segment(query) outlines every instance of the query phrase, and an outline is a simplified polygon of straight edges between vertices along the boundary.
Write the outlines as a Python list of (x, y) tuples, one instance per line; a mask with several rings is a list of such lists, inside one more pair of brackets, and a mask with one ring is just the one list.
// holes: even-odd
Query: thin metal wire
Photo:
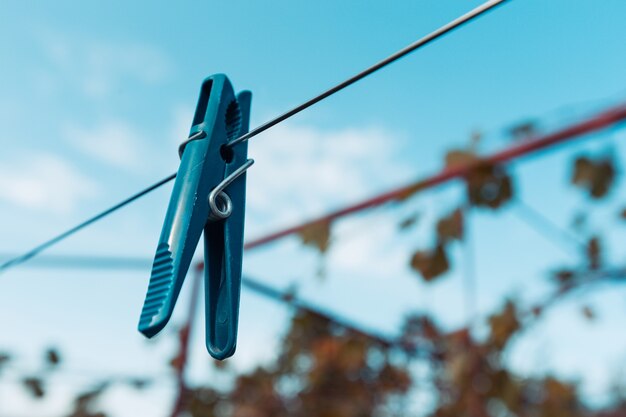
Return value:
[[(463, 15), (372, 66), (322, 93), (276, 118), (265, 123), (247, 133), (228, 143), (227, 146), (232, 147), (253, 137), (265, 131), (309, 107), (317, 103), (405, 56), (421, 47), (426, 45), (492, 9), (508, 0), (489, 0), (482, 5)], [(41, 244), (24, 254), (0, 265), (0, 273), (10, 268), (25, 262), (57, 243), (74, 234), (80, 230), (101, 219), (143, 196), (172, 180), (176, 177), (176, 172), (169, 176), (110, 208), (67, 231)], [(201, 139), (200, 134), (196, 134), (187, 139), (182, 145), (186, 145), (191, 140)]]
[(205, 138), (206, 134), (202, 129), (194, 134), (189, 137), (180, 144), (178, 150), (179, 158), (183, 159), (182, 158), (183, 153), (185, 148), (186, 148), (187, 144), (195, 140), (199, 140)]
[(437, 39), (501, 4), (508, 0), (489, 0), (487, 2), (436, 30), (404, 48), (355, 75), (281, 115), (261, 125), (247, 133), (228, 143), (227, 146), (232, 147), (253, 137), (263, 132), (302, 111), (338, 92), (407, 55)]
[(9, 260), (0, 265), (0, 273), (12, 267), (16, 266), (25, 262), (36, 256), (43, 251), (88, 226), (107, 216), (156, 189), (177, 177), (175, 173), (167, 177), (141, 191), (128, 198), (108, 209), (94, 216), (74, 227), (39, 245), (22, 255)]
[(584, 239), (570, 231), (559, 226), (539, 211), (527, 204), (519, 198), (514, 199), (513, 211), (512, 212), (529, 227), (542, 236), (556, 245), (567, 254), (571, 256), (579, 253), (579, 250), (585, 246)]

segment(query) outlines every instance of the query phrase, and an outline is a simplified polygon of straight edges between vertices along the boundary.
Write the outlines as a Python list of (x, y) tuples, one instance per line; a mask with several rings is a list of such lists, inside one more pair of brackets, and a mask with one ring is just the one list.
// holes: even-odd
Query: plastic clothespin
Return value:
[(230, 141), (248, 132), (251, 95), (249, 91), (240, 92), (236, 97), (229, 79), (222, 73), (207, 78), (203, 82), (189, 137), (179, 148), (181, 161), (157, 249), (150, 280), (138, 327), (139, 331), (149, 338), (161, 331), (169, 320), (201, 235), (204, 230), (205, 255), (206, 346), (212, 357), (221, 360), (233, 355), (236, 345), (242, 267), (246, 171), (254, 161), (247, 159), (247, 142), (231, 147), (224, 146)]

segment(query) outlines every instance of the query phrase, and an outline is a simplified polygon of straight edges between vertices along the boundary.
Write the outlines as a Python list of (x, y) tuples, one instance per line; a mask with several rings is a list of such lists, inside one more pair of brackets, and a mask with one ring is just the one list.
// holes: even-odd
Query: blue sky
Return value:
[[(273, 1), (207, 2), (4, 2), (0, 7), (0, 119), (3, 149), (0, 162), (0, 251), (23, 251), (177, 169), (177, 144), (187, 135), (201, 80), (212, 73), (225, 72), (237, 88), (253, 91), (252, 122), (253, 127), (329, 87), (479, 4), (475, 1), (423, 0), (386, 2), (321, 0), (316, 2)], [(508, 145), (501, 129), (519, 120), (537, 117), (550, 130), (626, 97), (623, 15), (626, 5), (622, 0), (512, 0), (505, 6), (251, 141), (249, 154), (258, 162), (249, 172), (247, 236), (252, 238), (439, 170), (447, 148), (464, 145), (474, 130), (486, 132), (481, 151), (489, 152)], [(302, 296), (382, 331), (393, 333), (408, 310), (421, 309), (435, 312), (450, 328), (464, 324), (462, 265), (465, 254), (459, 245), (454, 253), (459, 269), (433, 285), (425, 286), (406, 266), (412, 250), (428, 245), (433, 218), (457, 206), (462, 188), (454, 184), (422, 194), (407, 204), (348, 218), (334, 226), (336, 241), (328, 255), (326, 280), (314, 278), (319, 256), (292, 238), (246, 255), (245, 272), (281, 288), (297, 283)], [(68, 354), (67, 371), (151, 375), (167, 372), (164, 362), (173, 349), (171, 325), (154, 345), (147, 345), (135, 328), (150, 272), (68, 271), (20, 268), (0, 276), (0, 346), (20, 352), (19, 365), (33, 370), (41, 348), (56, 343)], [(624, 310), (624, 290), (615, 289), (593, 296), (602, 320), (592, 326), (580, 319), (574, 302), (562, 307), (520, 343), (510, 359), (523, 372), (557, 371), (582, 380), (591, 399), (601, 394), (617, 366), (625, 364), (626, 339), (617, 332)], [(479, 311), (491, 311), (505, 294), (541, 295), (546, 270), (577, 258), (527, 227), (511, 208), (497, 213), (476, 212), (469, 226), (476, 259)], [(612, 130), (562, 150), (514, 164), (521, 198), (564, 228), (575, 211), (591, 205), (579, 192), (567, 187), (569, 157), (586, 149), (600, 154), (610, 147), (624, 156), (623, 131)], [(171, 188), (164, 188), (56, 247), (52, 252), (153, 257)], [(289, 311), (243, 291), (239, 349), (231, 363), (242, 369), (271, 357)], [(66, 406), (67, 394), (90, 378), (65, 379), (48, 402), (33, 405), (17, 386), (0, 383), (0, 412), (10, 416), (55, 415)], [(106, 402), (119, 416), (164, 415), (171, 399), (168, 384), (142, 395), (116, 390)], [(210, 373), (201, 330), (195, 336), (192, 378), (198, 380)], [(614, 192), (606, 206), (591, 221), (597, 230), (610, 225), (625, 193)], [(401, 217), (417, 210), (423, 215), (416, 232), (399, 236), (395, 225)], [(612, 259), (619, 260), (624, 230), (611, 226)]]

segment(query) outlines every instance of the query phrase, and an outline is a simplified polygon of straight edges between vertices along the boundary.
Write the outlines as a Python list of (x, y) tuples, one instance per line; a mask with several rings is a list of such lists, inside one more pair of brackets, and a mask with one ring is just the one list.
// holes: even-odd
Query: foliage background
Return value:
[[(296, 236), (246, 256), (246, 273), (391, 338), (406, 332), (420, 353), (416, 359), (399, 347), (385, 348), (307, 316), (244, 292), (239, 350), (225, 370), (215, 370), (204, 352), (202, 331), (192, 333), (188, 375), (190, 389), (200, 389), (187, 406), (224, 413), (299, 413), (319, 404), (320, 415), (350, 415), (379, 407), (382, 413), (459, 413), (507, 415), (503, 407), (532, 416), (618, 410), (626, 341), (621, 331), (625, 297), (614, 272), (622, 268), (624, 230), (619, 217), (625, 201), (619, 178), (623, 131), (615, 128), (550, 153), (501, 167), (511, 180), (511, 198), (493, 209), (470, 208), (462, 181), (332, 224), (331, 242), (323, 256)], [(252, 89), (254, 126), (478, 4), (458, 1), (377, 3), (348, 2), (219, 4), (210, 2), (85, 4), (38, 1), (0, 4), (0, 116), (3, 150), (0, 154), (0, 214), (4, 252), (15, 254), (176, 169), (176, 144), (186, 134), (200, 80), (209, 73), (226, 72), (237, 87)], [(258, 162), (250, 174), (247, 234), (252, 238), (435, 172), (471, 151), (486, 154), (536, 132), (549, 132), (623, 100), (623, 1), (599, 2), (519, 0), (252, 142), (250, 153)], [(147, 280), (146, 272), (100, 269), (94, 270), (20, 269), (0, 278), (0, 345), (3, 355), (0, 377), (0, 416), (69, 415), (78, 393), (77, 413), (106, 411), (107, 415), (168, 415), (178, 391), (169, 361), (178, 354), (178, 329), (173, 326), (153, 344), (146, 344), (134, 330)], [(55, 253), (151, 258), (169, 191), (165, 189), (57, 248)], [(612, 284), (584, 286), (580, 291), (568, 290), (588, 278), (590, 271), (608, 272)], [(533, 307), (563, 290), (567, 295), (544, 314), (532, 315)], [(462, 229), (457, 217), (437, 228), (438, 221), (461, 208)], [(183, 323), (188, 298), (182, 299), (175, 321)], [(325, 229), (314, 231), (308, 242), (324, 242)], [(417, 220), (400, 232), (397, 228), (418, 213)], [(491, 178), (494, 167), (477, 176)], [(448, 267), (441, 260), (444, 246)], [(276, 383), (278, 394), (267, 388)]]

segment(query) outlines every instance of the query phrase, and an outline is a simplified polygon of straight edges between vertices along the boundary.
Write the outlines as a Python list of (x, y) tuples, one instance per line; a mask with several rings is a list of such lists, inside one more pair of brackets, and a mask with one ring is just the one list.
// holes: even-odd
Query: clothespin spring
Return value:
[(221, 220), (229, 217), (232, 212), (232, 202), (230, 198), (223, 190), (252, 166), (254, 163), (254, 159), (249, 159), (230, 175), (227, 177), (210, 192), (208, 198), (209, 207), (210, 207), (209, 219), (216, 220)]
[[(220, 220), (228, 218), (232, 212), (232, 202), (230, 198), (223, 190), (252, 166), (254, 163), (254, 159), (248, 159), (245, 163), (226, 178), (212, 190), (208, 197), (208, 203), (210, 208), (209, 219), (212, 220)], [(181, 158), (187, 144), (195, 140), (203, 139), (206, 135), (205, 131), (200, 130), (181, 143), (178, 150), (179, 156)]]

